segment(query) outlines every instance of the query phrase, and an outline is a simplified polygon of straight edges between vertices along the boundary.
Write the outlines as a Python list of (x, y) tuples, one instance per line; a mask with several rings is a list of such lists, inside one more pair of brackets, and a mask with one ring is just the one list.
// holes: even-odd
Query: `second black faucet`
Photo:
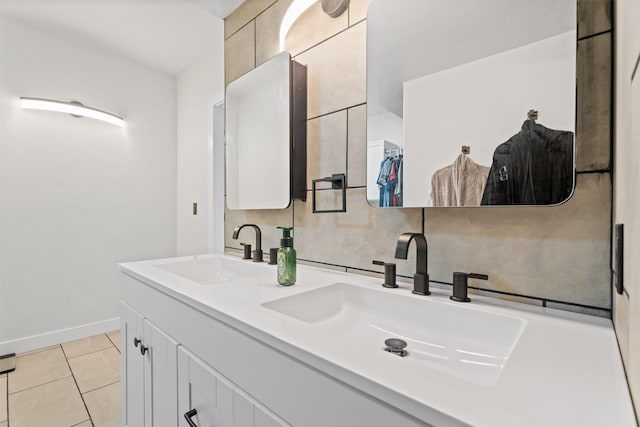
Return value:
[(263, 252), (261, 246), (261, 230), (257, 225), (253, 224), (243, 224), (245, 225), (240, 225), (236, 227), (233, 233), (232, 238), (234, 239), (238, 239), (240, 230), (245, 227), (251, 227), (255, 229), (256, 235), (256, 246), (255, 244), (256, 249), (253, 253), (253, 262), (263, 262)]
[(428, 249), (426, 237), (420, 233), (403, 233), (398, 240), (395, 253), (395, 258), (400, 259), (407, 259), (409, 246), (412, 240), (415, 240), (417, 249), (416, 266), (416, 272), (414, 275), (414, 289), (412, 293), (420, 295), (430, 295), (429, 286), (428, 263)]

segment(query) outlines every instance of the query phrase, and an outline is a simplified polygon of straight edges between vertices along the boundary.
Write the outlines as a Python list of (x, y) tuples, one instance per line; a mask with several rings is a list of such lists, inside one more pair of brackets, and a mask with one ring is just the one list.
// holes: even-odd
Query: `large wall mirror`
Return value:
[(367, 197), (371, 205), (382, 207), (460, 207), (514, 205), (557, 205), (571, 197), (575, 183), (574, 141), (576, 90), (576, 0), (373, 0), (369, 8), (367, 23)]

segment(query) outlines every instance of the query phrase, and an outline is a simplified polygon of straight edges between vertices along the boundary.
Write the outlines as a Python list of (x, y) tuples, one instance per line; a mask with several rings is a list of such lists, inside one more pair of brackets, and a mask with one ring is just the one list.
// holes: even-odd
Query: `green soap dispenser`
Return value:
[(293, 246), (293, 239), (291, 236), (292, 227), (280, 227), (276, 227), (282, 230), (283, 234), (281, 241), (281, 246), (277, 252), (277, 279), (279, 284), (285, 286), (290, 286), (295, 284), (296, 280), (296, 252)]

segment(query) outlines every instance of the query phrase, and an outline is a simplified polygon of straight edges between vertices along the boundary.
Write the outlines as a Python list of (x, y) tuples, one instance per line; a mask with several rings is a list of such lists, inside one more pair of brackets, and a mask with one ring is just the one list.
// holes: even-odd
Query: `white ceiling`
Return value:
[(244, 0), (0, 0), (2, 15), (34, 26), (70, 37), (79, 38), (86, 42), (128, 57), (154, 69), (173, 75), (179, 74), (195, 61), (204, 50), (223, 37), (223, 18), (233, 11)]

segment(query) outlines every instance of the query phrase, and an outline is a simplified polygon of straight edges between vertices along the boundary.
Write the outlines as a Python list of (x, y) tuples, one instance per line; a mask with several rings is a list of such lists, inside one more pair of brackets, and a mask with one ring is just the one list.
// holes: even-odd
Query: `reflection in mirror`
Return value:
[(572, 195), (574, 183), (576, 0), (373, 0), (369, 9), (367, 23), (367, 198), (373, 206), (436, 207), (515, 205), (552, 205), (564, 202)]

